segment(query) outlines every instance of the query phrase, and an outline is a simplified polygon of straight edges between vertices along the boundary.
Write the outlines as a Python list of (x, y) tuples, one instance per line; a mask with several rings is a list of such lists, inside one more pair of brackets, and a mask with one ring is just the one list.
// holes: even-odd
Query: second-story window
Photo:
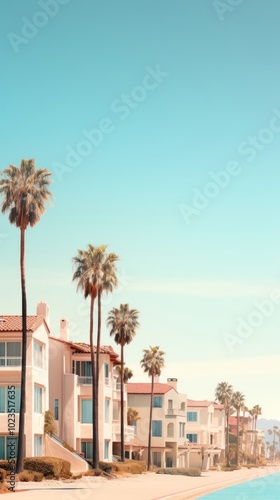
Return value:
[(192, 422), (197, 422), (198, 418), (197, 417), (197, 412), (196, 412), (191, 411), (187, 412), (187, 421)]
[(153, 407), (158, 408), (162, 408), (162, 396), (154, 396), (153, 399)]
[(193, 443), (197, 443), (198, 441), (197, 437), (198, 438), (197, 434), (187, 434), (186, 436), (189, 441), (189, 442)]
[(179, 436), (180, 438), (184, 438), (185, 436), (185, 423), (180, 422), (179, 425)]
[[(13, 407), (14, 411), (11, 412), (14, 413), (19, 413), (20, 405), (20, 387), (9, 386), (1, 386), (0, 389), (0, 413), (8, 413), (8, 407), (10, 411)], [(10, 399), (10, 395), (15, 398), (14, 399)], [(8, 388), (14, 387), (12, 389), (12, 390)], [(9, 400), (9, 405), (8, 402)]]
[(42, 402), (43, 396), (43, 391), (42, 387), (36, 386), (34, 388), (34, 412), (36, 413), (40, 413), (40, 415), (43, 411), (43, 400)]
[(21, 342), (0, 342), (0, 367), (3, 366), (20, 366), (21, 364)]
[(34, 349), (33, 356), (34, 366), (41, 368), (43, 368), (43, 345), (38, 343), (34, 341)]
[(104, 419), (105, 423), (109, 423), (109, 417), (110, 403), (110, 399), (106, 398), (105, 401), (105, 414)]
[(104, 363), (104, 375), (105, 385), (109, 386), (109, 365), (108, 363)]
[(155, 437), (162, 437), (162, 421), (160, 420), (153, 420), (152, 423), (152, 436)]

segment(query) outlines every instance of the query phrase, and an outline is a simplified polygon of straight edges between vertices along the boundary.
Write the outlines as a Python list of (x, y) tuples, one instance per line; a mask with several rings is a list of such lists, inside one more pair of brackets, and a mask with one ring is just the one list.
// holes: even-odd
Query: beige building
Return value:
[[(26, 402), (25, 433), (25, 455), (30, 456), (38, 456), (44, 454), (44, 412), (48, 409), (49, 393), (49, 365), (48, 361), (49, 349), (49, 312), (48, 305), (40, 302), (37, 307), (37, 316), (27, 316), (27, 337)], [(11, 416), (8, 424), (8, 412), (15, 411), (15, 432), (18, 428), (20, 397), (21, 370), (22, 334), (22, 316), (0, 316), (0, 459), (9, 459), (9, 444), (18, 438), (9, 432), (13, 429)]]
[[(187, 396), (184, 394), (179, 394), (177, 390), (177, 379), (168, 378), (166, 383), (154, 383), (152, 429), (152, 464), (159, 467), (184, 467), (188, 466), (188, 447), (186, 439), (186, 406)], [(151, 383), (127, 383), (128, 406), (134, 408), (139, 412), (140, 420), (135, 422), (135, 431), (136, 435), (135, 444), (135, 450), (140, 457), (147, 461), (147, 451), (151, 389)]]
[(223, 406), (210, 401), (201, 401), (187, 400), (187, 412), (186, 435), (190, 448), (190, 466), (197, 467), (201, 467), (205, 470), (216, 467), (220, 460), (225, 448), (224, 430), (225, 428), (225, 414)]

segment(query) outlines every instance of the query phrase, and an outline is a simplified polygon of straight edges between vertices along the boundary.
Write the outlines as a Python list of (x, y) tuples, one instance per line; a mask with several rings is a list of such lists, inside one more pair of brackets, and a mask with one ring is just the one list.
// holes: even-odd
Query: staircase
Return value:
[(45, 434), (45, 455), (48, 456), (58, 457), (68, 461), (71, 463), (71, 472), (76, 473), (85, 472), (91, 468), (88, 462), (75, 452), (76, 451), (72, 452), (63, 446), (63, 441), (57, 436), (53, 435)]

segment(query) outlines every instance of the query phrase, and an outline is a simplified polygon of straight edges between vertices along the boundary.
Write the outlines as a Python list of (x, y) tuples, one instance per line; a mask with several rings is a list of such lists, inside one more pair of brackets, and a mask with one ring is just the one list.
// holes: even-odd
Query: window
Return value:
[(105, 412), (104, 421), (105, 423), (109, 423), (109, 415), (110, 403), (110, 399), (107, 399), (106, 397), (105, 402)]
[(174, 437), (174, 425), (173, 423), (169, 423), (167, 426), (167, 437)]
[(185, 423), (180, 422), (179, 425), (179, 436), (180, 438), (185, 437)]
[(162, 421), (160, 420), (153, 420), (152, 423), (152, 436), (155, 437), (161, 437), (162, 435)]
[(34, 388), (34, 412), (37, 413), (42, 413), (42, 396), (43, 392), (42, 387), (36, 386)]
[(41, 368), (43, 368), (43, 345), (40, 344), (34, 341), (34, 350), (33, 354), (34, 362), (34, 366)]
[(119, 402), (117, 401), (113, 401), (113, 420), (118, 420), (119, 418)]
[[(20, 407), (20, 387), (9, 386), (3, 386), (1, 387), (0, 388), (0, 413), (7, 413), (8, 411), (8, 399), (9, 401), (9, 409), (14, 408), (15, 412), (15, 413), (19, 413)], [(9, 398), (9, 394), (15, 395), (15, 399), (12, 400)], [(9, 391), (9, 387), (13, 387)]]
[(88, 399), (83, 399), (81, 402), (81, 422), (84, 423), (92, 423), (92, 400)]
[(161, 467), (161, 452), (154, 452), (153, 450), (152, 455), (152, 464), (157, 467)]
[(0, 342), (0, 366), (20, 366), (21, 364), (21, 342)]
[(108, 363), (104, 363), (104, 373), (105, 385), (109, 386), (109, 365)]
[(34, 455), (35, 457), (42, 456), (42, 436), (34, 436)]
[(162, 396), (154, 396), (153, 401), (153, 407), (162, 408)]
[(91, 361), (75, 361), (74, 359), (72, 369), (72, 373), (80, 376), (87, 377), (91, 377), (92, 375), (91, 365)]
[(187, 434), (186, 436), (189, 441), (189, 442), (193, 443), (197, 443), (197, 434)]
[(168, 400), (168, 409), (172, 409), (173, 407), (173, 400)]
[(93, 455), (93, 445), (92, 441), (82, 441), (81, 444), (81, 451), (86, 459), (92, 459)]
[(104, 443), (104, 459), (108, 459), (109, 457), (109, 443), (111, 443), (107, 440), (105, 440)]
[(56, 399), (54, 401), (54, 418), (55, 420), (59, 420), (59, 401), (60, 400)]
[(187, 421), (189, 421), (196, 422), (197, 420), (197, 412), (193, 412), (189, 411), (191, 412), (187, 412)]
[[(17, 455), (18, 437), (16, 436), (11, 437), (5, 436), (0, 436), (0, 459), (3, 460), (8, 460), (12, 458), (14, 458), (14, 452), (17, 457)], [(14, 444), (15, 446), (15, 451), (14, 448)]]

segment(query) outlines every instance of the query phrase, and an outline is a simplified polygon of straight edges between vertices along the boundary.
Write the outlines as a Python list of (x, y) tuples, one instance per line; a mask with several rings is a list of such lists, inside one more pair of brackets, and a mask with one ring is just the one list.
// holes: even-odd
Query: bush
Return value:
[(24, 458), (24, 468), (30, 471), (34, 471), (42, 473), (43, 476), (47, 478), (54, 478), (58, 479), (60, 477), (67, 478), (71, 477), (70, 467), (71, 465), (69, 461), (64, 460), (60, 458), (52, 457), (33, 457), (29, 458)]
[(5, 493), (9, 491), (10, 486), (5, 482), (1, 482), (0, 485), (0, 493)]
[(201, 470), (197, 468), (181, 468), (169, 467), (167, 468), (162, 468), (160, 469), (155, 473), (160, 474), (180, 475), (182, 475), (196, 477), (201, 476)]
[(102, 469), (98, 468), (99, 469), (93, 469), (89, 470), (84, 473), (84, 476), (101, 476), (103, 473)]
[(141, 474), (141, 473), (146, 471), (147, 469), (146, 462), (144, 461), (130, 460), (125, 460), (125, 462), (99, 462), (99, 466), (102, 471), (108, 474), (114, 473), (115, 472), (119, 472), (135, 474)]
[(232, 471), (239, 470), (242, 468), (240, 467), (235, 466), (237, 465), (232, 465), (228, 467), (225, 465), (221, 467), (221, 471)]
[(34, 480), (34, 473), (33, 475), (32, 471), (27, 470), (23, 470), (23, 471), (19, 473), (19, 481), (24, 482), (29, 482)]
[(6, 477), (7, 473), (7, 471), (5, 469), (1, 468), (0, 469), (0, 482), (3, 483)]
[(11, 465), (8, 460), (0, 460), (0, 468), (6, 470), (8, 473), (11, 469)]

